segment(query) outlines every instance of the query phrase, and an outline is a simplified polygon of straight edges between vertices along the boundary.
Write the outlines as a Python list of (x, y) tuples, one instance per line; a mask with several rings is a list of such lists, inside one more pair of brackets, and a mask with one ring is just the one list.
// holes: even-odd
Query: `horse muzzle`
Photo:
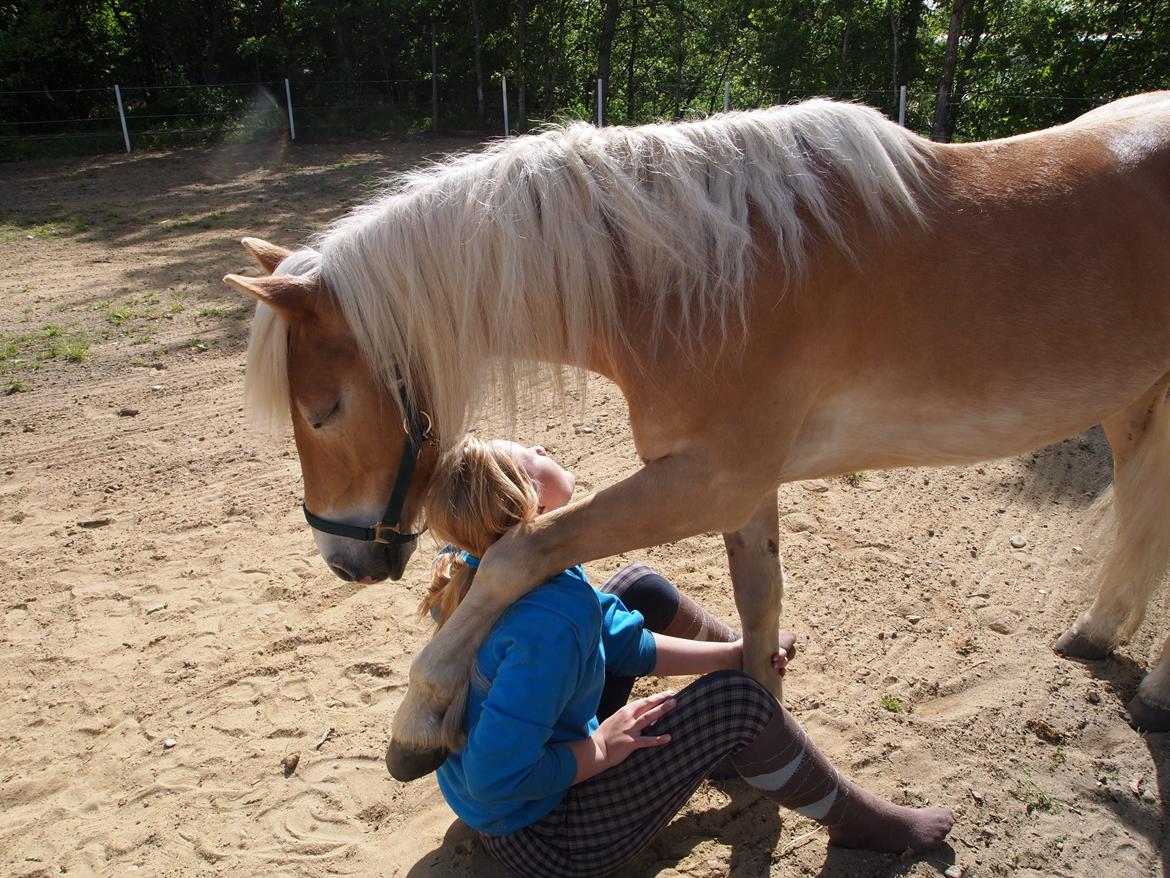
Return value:
[(394, 581), (400, 580), (408, 562), (417, 545), (417, 539), (391, 543), (361, 543), (351, 540), (318, 536), (318, 544), (329, 568), (341, 579), (368, 584), (382, 581), (388, 578)]

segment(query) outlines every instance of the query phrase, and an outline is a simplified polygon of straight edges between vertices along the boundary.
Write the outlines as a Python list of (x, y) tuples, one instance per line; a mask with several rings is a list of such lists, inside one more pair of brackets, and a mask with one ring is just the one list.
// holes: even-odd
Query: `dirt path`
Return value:
[[(380, 758), (411, 658), (430, 634), (414, 614), (427, 564), (416, 558), (403, 581), (362, 588), (332, 578), (319, 559), (297, 506), (300, 474), (290, 438), (275, 443), (247, 432), (242, 419), (242, 369), (249, 308), (218, 281), (248, 264), (237, 242), (244, 233), (296, 244), (367, 192), (378, 176), (464, 142), (419, 141), (337, 145), (244, 147), (0, 166), (0, 296), (0, 439), (0, 692), (0, 872), (16, 876), (143, 874), (474, 876), (499, 874), (445, 806), (432, 779), (402, 786), (388, 778)], [(902, 471), (788, 486), (780, 493), (790, 588), (785, 623), (805, 634), (802, 653), (785, 686), (788, 702), (819, 742), (868, 787), (904, 803), (947, 803), (960, 814), (949, 849), (910, 859), (829, 849), (810, 821), (776, 811), (738, 781), (705, 786), (625, 875), (930, 876), (957, 862), (966, 876), (1166, 876), (1170, 750), (1165, 735), (1139, 736), (1121, 712), (1168, 625), (1167, 597), (1160, 592), (1139, 635), (1111, 661), (1087, 666), (1058, 660), (1048, 646), (1084, 604), (1092, 552), (1090, 501), (1109, 481), (1108, 452), (1098, 432), (1028, 456), (964, 469)], [(637, 465), (619, 394), (598, 379), (580, 413), (533, 418), (527, 430), (578, 472), (581, 491), (611, 483)], [(641, 555), (725, 618), (735, 618), (720, 539), (711, 534)], [(589, 568), (598, 579), (628, 560), (619, 558)], [(294, 752), (299, 766), (286, 778), (280, 759)]]

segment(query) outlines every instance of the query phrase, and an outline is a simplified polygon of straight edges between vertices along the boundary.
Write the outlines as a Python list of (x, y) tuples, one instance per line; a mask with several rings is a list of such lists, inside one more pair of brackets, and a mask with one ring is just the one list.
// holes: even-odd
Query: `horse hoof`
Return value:
[(446, 750), (442, 748), (424, 751), (412, 750), (401, 746), (391, 740), (386, 752), (385, 760), (388, 771), (397, 781), (408, 782), (430, 774), (444, 763), (448, 755)]
[(1144, 701), (1139, 693), (1133, 697), (1127, 706), (1131, 724), (1137, 731), (1154, 732), (1163, 732), (1170, 731), (1170, 709), (1154, 706)]
[(1110, 646), (1089, 639), (1071, 627), (1055, 643), (1054, 650), (1058, 653), (1067, 657), (1085, 660), (1099, 660), (1107, 658), (1113, 652)]

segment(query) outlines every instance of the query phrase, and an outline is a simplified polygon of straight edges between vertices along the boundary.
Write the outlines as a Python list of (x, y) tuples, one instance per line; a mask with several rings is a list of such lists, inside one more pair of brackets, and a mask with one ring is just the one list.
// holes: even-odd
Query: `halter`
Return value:
[(400, 371), (396, 368), (397, 386), (404, 414), (403, 427), (406, 439), (391, 495), (381, 520), (370, 527), (360, 527), (327, 520), (312, 513), (303, 501), (302, 506), (306, 520), (314, 529), (330, 534), (356, 540), (386, 544), (402, 544), (416, 539), (427, 527), (415, 533), (401, 533), (399, 520), (422, 447), (425, 442), (432, 441), (432, 422), (429, 414), (418, 409), (407, 393)]

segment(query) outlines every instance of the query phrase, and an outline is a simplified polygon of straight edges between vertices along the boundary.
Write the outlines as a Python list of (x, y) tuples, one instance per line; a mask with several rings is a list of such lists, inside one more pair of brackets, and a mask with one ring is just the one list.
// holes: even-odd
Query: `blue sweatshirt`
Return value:
[(451, 754), (437, 772), (440, 789), (456, 814), (475, 829), (490, 835), (505, 835), (544, 817), (560, 802), (576, 777), (576, 760), (566, 743), (588, 738), (598, 727), (596, 713), (607, 670), (621, 676), (642, 676), (653, 670), (657, 655), (652, 634), (644, 629), (642, 614), (627, 610), (617, 597), (594, 590), (579, 565), (554, 577), (513, 604), (496, 623), (478, 652), (472, 672), (464, 728), (469, 742), (463, 751)]

